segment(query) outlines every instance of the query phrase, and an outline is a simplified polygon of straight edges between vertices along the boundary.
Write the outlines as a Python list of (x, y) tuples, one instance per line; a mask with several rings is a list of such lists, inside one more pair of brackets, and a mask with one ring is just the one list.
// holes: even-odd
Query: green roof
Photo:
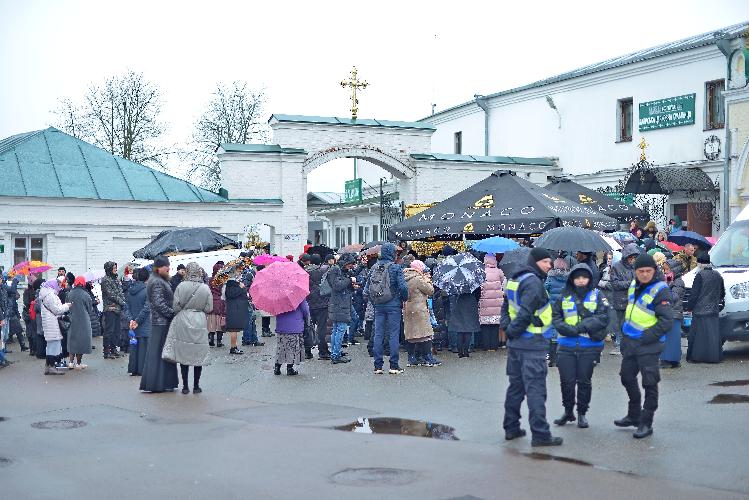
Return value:
[(43, 130), (20, 134), (0, 140), (0, 196), (20, 196), (54, 198), (69, 198), (132, 201), (214, 202), (227, 201), (218, 195), (187, 182), (134, 162), (122, 158), (51, 127)]
[(472, 162), (515, 165), (527, 165), (554, 166), (553, 162), (547, 158), (534, 158), (520, 157), (498, 156), (463, 155), (453, 154), (431, 153), (417, 153), (409, 155), (414, 159), (419, 160), (454, 161), (455, 162)]
[(269, 122), (275, 119), (279, 122), (304, 123), (340, 125), (366, 126), (373, 127), (414, 129), (431, 130), (437, 130), (434, 126), (424, 123), (369, 119), (358, 119), (331, 117), (309, 116), (278, 114), (274, 114), (270, 117)]
[(248, 152), (255, 153), (253, 152), (262, 153), (268, 152), (275, 153), (273, 152), (292, 154), (306, 154), (305, 149), (293, 148), (285, 148), (275, 144), (240, 144), (226, 143), (219, 146), (226, 152)]

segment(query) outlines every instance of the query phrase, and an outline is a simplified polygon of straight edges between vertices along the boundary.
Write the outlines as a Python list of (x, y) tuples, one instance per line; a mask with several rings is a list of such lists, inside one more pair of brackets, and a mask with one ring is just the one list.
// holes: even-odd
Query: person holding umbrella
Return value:
[(586, 416), (591, 398), (593, 370), (603, 348), (609, 318), (608, 307), (604, 302), (603, 294), (594, 286), (592, 273), (586, 264), (579, 264), (572, 268), (560, 298), (552, 306), (554, 327), (559, 334), (557, 358), (564, 410), (564, 414), (553, 422), (559, 426), (576, 420), (574, 413), (575, 401), (575, 389), (577, 388), (577, 427), (586, 429), (589, 425)]
[(509, 377), (509, 384), (505, 398), (503, 427), (505, 431), (505, 439), (510, 440), (525, 436), (527, 432), (520, 427), (520, 409), (523, 399), (527, 399), (532, 437), (532, 446), (557, 446), (562, 444), (563, 438), (552, 436), (546, 417), (546, 376), (548, 371), (546, 356), (549, 340), (552, 334), (552, 311), (544, 285), (544, 281), (552, 265), (551, 255), (544, 248), (533, 248), (530, 252), (527, 263), (512, 275), (506, 286), (506, 299), (503, 305), (500, 327), (504, 329), (508, 338), (508, 355), (506, 371)]
[(303, 336), (305, 325), (310, 323), (310, 310), (307, 301), (303, 300), (293, 311), (282, 313), (276, 316), (276, 332), (278, 336), (275, 365), (274, 370), (274, 375), (281, 375), (281, 365), (286, 363), (286, 373), (290, 376), (298, 375), (298, 371), (294, 369), (294, 363), (302, 363), (304, 358), (304, 345)]

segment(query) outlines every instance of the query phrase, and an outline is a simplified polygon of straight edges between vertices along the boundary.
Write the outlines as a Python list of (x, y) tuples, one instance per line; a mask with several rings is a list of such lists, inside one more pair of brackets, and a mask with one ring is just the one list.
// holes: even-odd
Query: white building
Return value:
[[(725, 89), (747, 84), (746, 79), (733, 76), (745, 74), (743, 49), (746, 45), (747, 22), (724, 29), (615, 58), (520, 87), (475, 98), (420, 120), (438, 128), (432, 136), (432, 151), (444, 153), (493, 155), (502, 154), (556, 158), (563, 172), (588, 187), (597, 188), (616, 185), (639, 157), (638, 143), (644, 138), (647, 144), (647, 159), (657, 167), (696, 168), (701, 172), (688, 177), (698, 179), (701, 185), (718, 183), (722, 192), (727, 184), (735, 196), (737, 183), (724, 181), (724, 171), (728, 164), (727, 149), (734, 153), (745, 145), (732, 143), (726, 128), (723, 98)], [(678, 214), (695, 229), (711, 233), (711, 220), (694, 215), (705, 211), (702, 203), (712, 201), (719, 191), (712, 189), (695, 196), (685, 191), (672, 192), (663, 217)], [(730, 205), (732, 215), (736, 214), (744, 202), (733, 196)], [(727, 208), (727, 199), (721, 195), (720, 208), (716, 199), (717, 215)]]

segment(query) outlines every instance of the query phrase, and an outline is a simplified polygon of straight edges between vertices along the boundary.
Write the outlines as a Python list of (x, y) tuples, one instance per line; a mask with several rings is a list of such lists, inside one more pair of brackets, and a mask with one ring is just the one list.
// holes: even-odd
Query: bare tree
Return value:
[(159, 119), (161, 108), (160, 89), (154, 84), (144, 79), (143, 74), (128, 70), (125, 74), (109, 78), (102, 84), (89, 86), (81, 104), (77, 104), (68, 98), (61, 99), (59, 107), (55, 112), (59, 118), (57, 127), (74, 136), (92, 143), (115, 154), (136, 162), (163, 168), (170, 150), (160, 145), (158, 140), (164, 131), (164, 126)]
[(192, 165), (188, 171), (188, 175), (206, 189), (217, 191), (221, 186), (221, 173), (215, 150), (222, 144), (229, 143), (246, 144), (252, 142), (264, 142), (268, 135), (267, 126), (262, 116), (262, 109), (265, 102), (264, 91), (250, 91), (246, 82), (236, 81), (228, 85), (219, 83), (204, 112), (195, 124), (192, 139), (192, 147), (188, 157)]

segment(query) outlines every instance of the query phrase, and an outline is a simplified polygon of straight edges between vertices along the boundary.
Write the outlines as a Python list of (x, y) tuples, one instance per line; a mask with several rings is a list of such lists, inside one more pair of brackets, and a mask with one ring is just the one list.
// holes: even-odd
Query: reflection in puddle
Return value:
[(424, 421), (408, 419), (380, 417), (374, 418), (369, 418), (359, 417), (357, 421), (349, 424), (333, 427), (337, 430), (359, 433), (374, 434), (387, 434), (423, 437), (446, 440), (459, 440), (455, 435), (455, 429), (449, 426)]
[(535, 460), (557, 461), (571, 464), (576, 465), (592, 467), (593, 464), (582, 460), (566, 457), (558, 456), (535, 452), (529, 452), (527, 453), (521, 453), (525, 456)]
[(712, 383), (711, 386), (727, 387), (740, 386), (744, 386), (749, 385), (749, 379), (743, 379), (741, 380), (725, 381)]
[(712, 404), (722, 404), (745, 403), (749, 403), (749, 395), (737, 394), (717, 394), (714, 398), (707, 403)]

